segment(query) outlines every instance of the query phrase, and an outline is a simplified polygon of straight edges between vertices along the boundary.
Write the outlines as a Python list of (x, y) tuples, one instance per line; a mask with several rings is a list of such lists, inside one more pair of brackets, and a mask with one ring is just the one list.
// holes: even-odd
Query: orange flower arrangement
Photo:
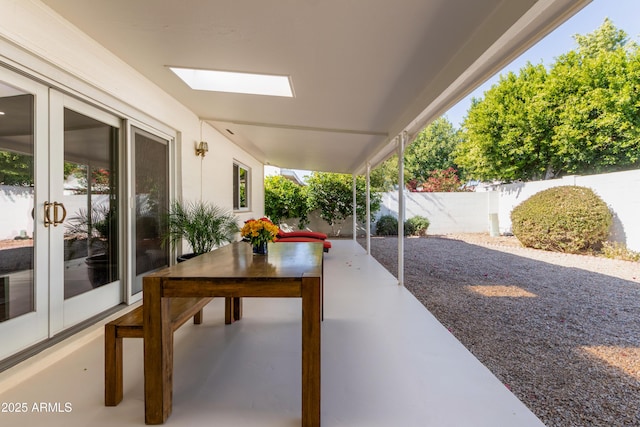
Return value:
[(262, 245), (274, 241), (280, 229), (275, 225), (266, 217), (263, 217), (259, 219), (253, 219), (247, 220), (241, 230), (241, 235), (253, 245)]

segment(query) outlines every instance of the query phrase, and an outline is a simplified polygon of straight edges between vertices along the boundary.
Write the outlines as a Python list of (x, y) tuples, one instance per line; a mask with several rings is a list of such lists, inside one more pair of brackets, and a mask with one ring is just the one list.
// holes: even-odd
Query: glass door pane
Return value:
[(115, 281), (119, 279), (118, 230), (118, 129), (69, 109), (64, 109), (64, 194), (63, 198), (67, 213), (64, 237), (64, 298), (68, 299)]
[(142, 275), (150, 271), (164, 267), (169, 265), (169, 248), (161, 241), (167, 230), (166, 222), (164, 218), (168, 210), (168, 141), (134, 127), (133, 131), (135, 191), (135, 239), (134, 244), (136, 256), (135, 265), (135, 273), (136, 279), (132, 287), (132, 294), (139, 293), (142, 289)]
[(34, 96), (0, 82), (0, 323), (35, 311), (34, 264), (34, 222), (32, 214), (34, 203)]

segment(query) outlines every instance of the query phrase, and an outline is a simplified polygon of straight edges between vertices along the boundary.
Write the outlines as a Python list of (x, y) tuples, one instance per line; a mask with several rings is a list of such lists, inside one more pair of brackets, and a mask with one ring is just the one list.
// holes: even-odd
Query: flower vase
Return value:
[(260, 242), (262, 243), (253, 244), (253, 254), (256, 255), (267, 255), (268, 253), (268, 246), (267, 242)]

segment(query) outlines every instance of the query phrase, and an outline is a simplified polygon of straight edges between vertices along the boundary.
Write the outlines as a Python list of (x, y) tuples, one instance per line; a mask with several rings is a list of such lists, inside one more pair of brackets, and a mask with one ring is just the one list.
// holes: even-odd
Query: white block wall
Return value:
[[(469, 193), (416, 193), (406, 192), (406, 219), (418, 215), (425, 216), (431, 221), (428, 234), (441, 234), (467, 232), (493, 232), (489, 215), (497, 213), (499, 233), (511, 233), (510, 214), (513, 208), (540, 191), (556, 186), (575, 185), (589, 187), (608, 204), (614, 216), (614, 220), (610, 240), (623, 243), (631, 250), (640, 251), (640, 170), (585, 176), (569, 176), (562, 179), (511, 184), (499, 186), (496, 191)], [(383, 193), (383, 208), (375, 217), (388, 214), (398, 217), (398, 192)]]
[[(493, 192), (475, 193), (419, 193), (405, 192), (405, 218), (409, 219), (415, 216), (423, 216), (429, 219), (430, 223), (428, 234), (443, 234), (460, 232), (477, 233), (489, 231), (489, 214), (498, 212), (497, 193)], [(376, 219), (383, 215), (391, 215), (397, 218), (398, 192), (383, 193), (382, 210), (376, 215)]]

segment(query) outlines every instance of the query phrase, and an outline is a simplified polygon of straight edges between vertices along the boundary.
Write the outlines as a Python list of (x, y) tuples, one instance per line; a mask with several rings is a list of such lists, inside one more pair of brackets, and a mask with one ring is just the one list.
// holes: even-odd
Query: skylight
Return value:
[(173, 67), (168, 67), (190, 87), (195, 90), (213, 91), (248, 94), (264, 95), (286, 97), (293, 97), (293, 92), (291, 86), (289, 77), (280, 75), (270, 75), (211, 70), (192, 69)]

